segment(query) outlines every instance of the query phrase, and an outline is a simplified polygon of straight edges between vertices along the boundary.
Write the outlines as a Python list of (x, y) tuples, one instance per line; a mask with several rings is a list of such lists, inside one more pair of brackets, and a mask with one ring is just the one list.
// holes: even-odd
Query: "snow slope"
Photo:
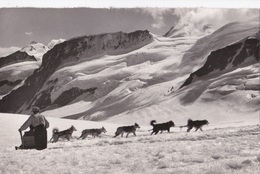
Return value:
[[(257, 122), (259, 111), (258, 105), (259, 101), (259, 83), (256, 75), (260, 73), (258, 64), (254, 64), (247, 67), (240, 67), (228, 73), (220, 72), (214, 79), (210, 76), (200, 79), (197, 83), (182, 90), (178, 90), (191, 72), (204, 63), (210, 50), (215, 49), (221, 49), (220, 45), (228, 44), (232, 45), (234, 41), (241, 40), (241, 36), (246, 37), (253, 34), (259, 30), (253, 22), (247, 22), (246, 25), (242, 23), (233, 23), (222, 28), (211, 35), (197, 41), (198, 37), (166, 38), (154, 36), (154, 42), (140, 49), (125, 55), (109, 56), (104, 56), (93, 61), (74, 66), (64, 68), (54, 73), (52, 77), (54, 79), (58, 77), (65, 80), (59, 82), (51, 94), (53, 102), (62, 92), (77, 86), (81, 89), (95, 87), (97, 87), (94, 94), (89, 96), (80, 97), (63, 107), (44, 112), (49, 116), (58, 117), (63, 115), (63, 108), (67, 111), (64, 116), (68, 118), (78, 118), (90, 120), (104, 120), (110, 122), (116, 122), (119, 120), (123, 123), (129, 123), (134, 120), (138, 120), (144, 124), (153, 118), (165, 121), (172, 119), (184, 123), (189, 118), (205, 118), (213, 121), (213, 124), (217, 122), (231, 122), (234, 120), (251, 123)], [(245, 91), (243, 86), (251, 80), (255, 82), (252, 86)], [(212, 43), (214, 45), (207, 50), (200, 50), (199, 48)], [(190, 57), (195, 50), (196, 57)], [(226, 39), (221, 40), (216, 38), (223, 38), (225, 34)], [(254, 96), (253, 98), (247, 96)]]
[(8, 56), (4, 57), (0, 59), (0, 98), (3, 98), (1, 97), (8, 94), (8, 93), (22, 85), (23, 81), (28, 77), (33, 74), (33, 71), (38, 68), (39, 68), (39, 65), (34, 57), (29, 55), (24, 52), (18, 51)]
[(49, 48), (43, 44), (34, 41), (29, 44), (29, 45), (22, 48), (12, 54), (6, 56), (1, 58), (0, 61), (0, 73), (1, 71), (0, 80), (0, 99), (4, 96), (9, 94), (11, 91), (16, 89), (23, 85), (24, 80), (28, 77), (32, 75), (34, 70), (39, 68), (41, 64), (41, 60), (44, 53), (45, 54), (49, 49)]
[[(174, 78), (175, 71), (171, 70), (179, 65), (182, 54), (187, 49), (196, 41), (197, 37), (191, 38), (176, 39), (164, 38), (154, 36), (154, 41), (138, 50), (122, 55), (107, 55), (97, 59), (72, 66), (68, 66), (57, 71), (50, 77), (50, 81), (56, 79), (61, 79), (55, 84), (54, 89), (51, 93), (51, 100), (54, 102), (64, 92), (74, 87), (81, 89), (88, 89), (96, 87), (95, 93), (91, 95), (86, 94), (67, 104), (63, 108), (70, 108), (65, 116), (73, 115), (82, 112), (81, 116), (85, 115), (82, 109), (77, 108), (77, 110), (67, 106), (71, 104), (75, 107), (73, 103), (78, 101), (79, 105), (85, 102), (84, 107), (85, 111), (91, 107), (94, 110), (101, 108), (112, 111), (108, 115), (115, 115), (121, 112), (125, 113), (151, 103), (157, 98), (166, 94), (168, 90), (172, 88), (172, 83), (168, 81)], [(46, 111), (46, 114), (51, 114), (49, 116), (60, 117), (62, 112), (58, 114), (59, 110), (58, 108), (51, 111)], [(95, 115), (102, 114), (102, 111), (91, 116), (94, 121), (95, 119)], [(163, 90), (158, 87), (163, 87)], [(162, 83), (159, 85), (156, 83)]]
[(27, 61), (27, 62), (18, 63), (8, 66), (4, 67), (0, 69), (0, 80), (1, 78), (0, 85), (0, 97), (2, 94), (2, 96), (6, 95), (13, 90), (17, 89), (19, 87), (23, 84), (24, 79), (25, 79), (30, 76), (33, 72), (33, 71), (39, 67), (36, 62), (31, 61)]
[[(62, 130), (74, 125), (77, 129), (71, 141), (61, 140), (56, 143), (48, 143), (48, 148), (42, 151), (32, 150), (15, 150), (14, 146), (21, 143), (18, 131), (19, 126), (29, 117), (24, 115), (0, 114), (0, 121), (1, 125), (0, 130), (1, 141), (0, 156), (1, 160), (0, 167), (0, 173), (51, 173), (55, 174), (68, 173), (80, 174), (87, 173), (120, 173), (125, 174), (136, 173), (140, 174), (161, 173), (185, 173), (194, 174), (201, 173), (226, 174), (230, 173), (245, 174), (243, 173), (254, 174), (260, 172), (260, 146), (259, 142), (260, 138), (259, 129), (256, 125), (244, 126), (233, 122), (223, 128), (215, 128), (209, 125), (204, 127), (204, 132), (196, 132), (192, 131), (188, 133), (184, 130), (177, 128), (171, 128), (171, 133), (164, 133), (151, 136), (148, 130), (152, 127), (147, 125), (140, 125), (142, 129), (138, 129), (135, 138), (132, 134), (127, 138), (123, 137), (111, 138), (119, 124), (115, 123), (114, 124), (76, 120), (62, 119), (47, 117), (50, 122), (50, 127), (48, 130), (48, 137), (51, 138), (51, 131), (53, 127), (57, 127)], [(84, 140), (76, 140), (82, 130), (88, 128), (98, 128), (104, 126), (108, 132), (101, 135), (101, 138), (88, 138)]]
[(180, 67), (181, 68), (185, 71), (190, 71), (190, 73), (195, 71), (202, 67), (205, 62), (212, 51), (215, 51), (232, 44), (238, 41), (255, 34), (260, 31), (259, 30), (259, 23), (258, 19), (253, 19), (249, 21), (237, 22), (228, 23), (211, 34), (201, 38), (183, 55), (183, 58)]

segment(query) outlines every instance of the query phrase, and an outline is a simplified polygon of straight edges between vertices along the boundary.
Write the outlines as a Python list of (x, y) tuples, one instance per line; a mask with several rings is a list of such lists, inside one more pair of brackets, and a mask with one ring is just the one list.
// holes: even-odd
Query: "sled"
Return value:
[(34, 137), (34, 133), (32, 129), (31, 130), (24, 133), (24, 134), (23, 136), (21, 131), (20, 133), (22, 144), (20, 146), (16, 146), (15, 148), (16, 150), (25, 149), (32, 149), (36, 148), (35, 143)]

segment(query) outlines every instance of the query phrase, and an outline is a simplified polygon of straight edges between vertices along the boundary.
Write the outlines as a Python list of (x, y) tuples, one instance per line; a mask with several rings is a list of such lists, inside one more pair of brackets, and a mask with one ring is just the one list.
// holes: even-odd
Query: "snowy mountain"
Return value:
[(34, 56), (31, 56), (26, 53), (27, 52), (20, 51), (18, 51), (8, 56), (4, 57), (3, 56), (0, 60), (0, 68), (10, 65), (22, 62), (31, 61), (37, 61)]
[(29, 55), (34, 56), (37, 60), (38, 61), (42, 62), (41, 61), (42, 57), (49, 49), (47, 46), (41, 43), (35, 42), (37, 41), (32, 41), (29, 45), (24, 47), (19, 51), (24, 52), (25, 52)]
[[(256, 122), (258, 118), (260, 96), (259, 91), (259, 82), (256, 75), (260, 72), (257, 62), (260, 58), (258, 53), (259, 47), (259, 27), (256, 21), (230, 23), (224, 26), (210, 34), (203, 34), (191, 33), (187, 35), (178, 35), (187, 31), (184, 26), (173, 38), (169, 33), (169, 37), (160, 37), (145, 31), (138, 31), (131, 33), (111, 33), (73, 38), (57, 45), (43, 56), (42, 66), (26, 79), (22, 86), (4, 97), (0, 101), (0, 112), (23, 113), (28, 113), (31, 106), (36, 105), (40, 107), (46, 116), (123, 123), (131, 123), (137, 121), (141, 124), (146, 124), (152, 119), (163, 121), (173, 120), (177, 122), (185, 124), (188, 118), (201, 119), (207, 119), (219, 125), (235, 120), (239, 122)], [(209, 30), (209, 26), (203, 26), (201, 31)]]
[(51, 40), (48, 44), (48, 48), (51, 49), (56, 45), (61, 43), (65, 41), (65, 39), (55, 39)]
[(49, 48), (43, 44), (33, 41), (27, 46), (26, 46), (19, 50), (5, 57), (0, 58), (0, 73), (1, 71), (0, 80), (0, 98), (1, 98), (6, 95), (13, 90), (21, 86), (26, 78), (32, 75), (34, 70), (40, 67), (41, 63), (41, 59), (44, 53), (45, 54), (49, 49)]
[[(132, 51), (141, 47), (147, 44), (152, 41), (152, 37), (148, 31), (137, 31), (130, 34), (120, 32), (116, 33), (96, 35), (97, 36), (86, 36), (74, 38), (58, 45), (44, 55), (41, 67), (33, 73), (34, 74), (27, 79), (22, 87), (14, 91), (9, 95), (3, 98), (2, 102), (8, 104), (4, 106), (2, 105), (3, 112), (9, 111), (14, 112), (19, 110), (24, 110), (29, 107), (33, 103), (38, 104), (42, 109), (52, 104), (56, 104), (60, 99), (51, 102), (51, 97), (50, 93), (65, 80), (62, 76), (60, 79), (60, 82), (58, 78), (51, 79), (53, 78), (48, 79), (55, 71), (59, 72), (58, 70), (64, 67), (69, 66), (80, 64), (81, 62), (94, 60), (105, 55), (114, 55), (123, 54)], [(63, 91), (68, 100), (72, 100), (85, 92), (93, 92), (94, 88), (81, 89), (73, 88), (68, 91)], [(12, 97), (16, 97), (15, 96), (20, 93), (26, 94), (14, 101), (13, 101)], [(9, 105), (9, 100), (14, 104)], [(29, 104), (26, 107), (26, 103)], [(65, 94), (67, 93), (71, 95)]]

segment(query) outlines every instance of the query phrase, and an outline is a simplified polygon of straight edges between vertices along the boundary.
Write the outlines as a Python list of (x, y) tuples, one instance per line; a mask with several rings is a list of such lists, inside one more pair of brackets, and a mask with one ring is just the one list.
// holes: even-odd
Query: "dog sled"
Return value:
[(15, 148), (16, 150), (29, 149), (34, 149), (36, 148), (34, 136), (34, 133), (32, 129), (29, 130), (31, 131), (24, 132), (24, 134), (23, 136), (21, 131), (20, 134), (20, 135), (22, 143), (20, 146), (16, 146)]

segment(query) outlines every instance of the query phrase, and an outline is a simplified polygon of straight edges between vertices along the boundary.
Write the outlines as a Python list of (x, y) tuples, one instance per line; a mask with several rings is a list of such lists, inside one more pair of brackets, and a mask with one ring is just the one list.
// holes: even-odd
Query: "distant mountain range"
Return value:
[[(112, 121), (116, 119), (125, 122), (136, 119), (143, 120), (150, 118), (168, 119), (174, 114), (178, 120), (182, 117), (189, 118), (191, 109), (195, 110), (193, 114), (198, 114), (200, 107), (207, 106), (212, 112), (223, 109), (228, 105), (232, 105), (231, 109), (234, 113), (238, 107), (239, 111), (256, 113), (260, 99), (259, 92), (260, 87), (259, 82), (259, 43), (260, 33), (259, 26), (255, 20), (250, 21), (229, 23), (214, 32), (209, 24), (196, 31), (192, 30), (187, 26), (172, 28), (162, 37), (154, 35), (147, 30), (128, 33), (119, 32), (77, 37), (67, 40), (55, 40), (48, 46), (35, 42), (8, 56), (1, 58), (0, 77), (0, 90), (2, 97), (0, 101), (0, 112), (13, 113), (28, 113), (33, 105), (40, 107), (47, 116), (103, 121), (102, 120)], [(234, 100), (241, 100), (240, 104), (233, 106)], [(13, 78), (17, 73), (20, 78)]]

